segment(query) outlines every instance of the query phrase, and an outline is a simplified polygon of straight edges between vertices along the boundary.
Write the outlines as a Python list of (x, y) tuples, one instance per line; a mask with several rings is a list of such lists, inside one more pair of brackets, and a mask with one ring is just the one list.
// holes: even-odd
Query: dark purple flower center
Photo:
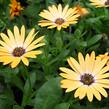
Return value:
[(65, 22), (64, 19), (60, 18), (57, 18), (55, 22), (56, 24), (61, 25)]
[(13, 56), (18, 57), (22, 56), (25, 52), (25, 49), (21, 47), (16, 47), (13, 51), (13, 53), (12, 51)]
[(81, 80), (80, 81), (85, 85), (92, 85), (90, 84), (94, 83), (94, 77), (90, 74), (86, 74), (85, 72), (85, 74), (81, 76)]

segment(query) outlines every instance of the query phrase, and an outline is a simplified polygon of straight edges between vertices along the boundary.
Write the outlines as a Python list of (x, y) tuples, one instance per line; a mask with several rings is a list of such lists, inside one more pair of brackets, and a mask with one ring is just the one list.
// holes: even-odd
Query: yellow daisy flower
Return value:
[(109, 0), (88, 0), (92, 3), (90, 4), (93, 5), (97, 7), (109, 7)]
[(10, 32), (12, 31), (8, 29), (7, 31), (8, 37), (6, 34), (2, 33), (0, 33), (1, 37), (0, 42), (0, 62), (3, 62), (3, 65), (10, 64), (12, 68), (15, 68), (20, 62), (21, 61), (27, 66), (29, 65), (29, 61), (28, 58), (36, 58), (37, 56), (38, 55), (42, 53), (42, 51), (40, 50), (35, 50), (35, 49), (40, 47), (46, 44), (44, 42), (40, 42), (44, 39), (44, 36), (40, 37), (37, 39), (35, 39), (35, 37), (37, 33), (35, 33), (35, 29), (33, 28), (29, 33), (26, 38), (25, 33), (25, 27), (23, 26), (22, 25), (21, 30), (20, 32), (17, 26), (14, 26), (14, 33)]
[(77, 5), (76, 8), (78, 11), (78, 13), (81, 17), (87, 15), (89, 13), (87, 9), (82, 7), (79, 5)]
[(101, 94), (105, 97), (109, 96), (108, 95), (104, 88), (108, 88), (109, 90), (109, 73), (105, 73), (108, 71), (109, 71), (109, 66), (105, 66), (106, 62), (107, 62), (108, 58), (106, 58), (100, 61), (95, 59), (95, 52), (92, 52), (91, 55), (87, 54), (85, 58), (85, 60), (81, 53), (78, 54), (78, 58), (79, 62), (78, 62), (72, 57), (68, 58), (68, 63), (72, 69), (71, 69), (64, 67), (60, 67), (60, 70), (63, 72), (59, 74), (66, 79), (61, 80), (61, 87), (66, 89), (66, 92), (70, 92), (71, 91), (76, 90), (74, 95), (75, 99), (77, 97), (79, 97), (79, 99), (83, 99), (86, 96), (91, 103), (94, 95), (100, 102), (101, 98)]
[(79, 15), (77, 12), (76, 8), (69, 8), (69, 6), (67, 5), (63, 8), (65, 9), (62, 9), (62, 5), (60, 3), (57, 7), (54, 5), (48, 7), (48, 10), (43, 10), (43, 12), (42, 12), (38, 15), (42, 17), (46, 20), (43, 20), (39, 21), (38, 25), (40, 25), (42, 27), (48, 26), (49, 29), (57, 27), (58, 30), (61, 30), (61, 28), (66, 28), (71, 24), (76, 24), (78, 19)]
[(16, 16), (19, 16), (21, 12), (23, 9), (23, 8), (20, 3), (20, 2), (15, 1), (17, 0), (11, 0), (11, 4), (9, 5), (10, 7), (10, 18), (13, 19), (15, 15)]

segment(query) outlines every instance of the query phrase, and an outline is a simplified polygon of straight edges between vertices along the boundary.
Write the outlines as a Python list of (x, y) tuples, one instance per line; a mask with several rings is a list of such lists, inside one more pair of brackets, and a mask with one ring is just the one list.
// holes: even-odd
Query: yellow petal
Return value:
[(22, 44), (23, 44), (25, 37), (25, 29), (24, 24), (21, 28), (21, 40)]
[(37, 51), (32, 51), (28, 52), (23, 55), (25, 57), (36, 58), (36, 56), (42, 53), (42, 51), (40, 50), (35, 50)]
[(59, 26), (61, 25), (57, 26), (58, 31), (62, 30), (61, 29), (61, 26)]
[(87, 96), (89, 101), (92, 102), (93, 98), (93, 93), (91, 89), (90, 88), (89, 86), (87, 89)]
[(55, 17), (59, 18), (59, 16), (58, 11), (55, 5), (52, 5), (53, 10), (55, 14)]
[(79, 99), (83, 99), (87, 93), (87, 87), (88, 86), (84, 85), (80, 87), (80, 92), (81, 90), (80, 94), (81, 93), (79, 96)]
[(90, 72), (90, 63), (89, 54), (87, 54), (85, 58), (85, 62), (86, 72)]
[(36, 45), (29, 45), (26, 49), (27, 52), (40, 47), (45, 45), (45, 43), (40, 43)]
[[(74, 80), (79, 80), (80, 78), (80, 76), (76, 73), (70, 69), (64, 67), (60, 67), (60, 70), (63, 72), (65, 72), (60, 74), (61, 76), (67, 78), (68, 77)], [(64, 73), (68, 74), (65, 76), (67, 77), (65, 77)]]
[(51, 21), (54, 21), (54, 17), (49, 11), (45, 10), (38, 15), (40, 16)]
[(99, 92), (93, 87), (95, 86), (90, 87), (90, 88), (94, 96), (100, 101), (101, 100), (101, 96)]
[(108, 70), (109, 72), (109, 66), (107, 66), (103, 68), (97, 73), (94, 75), (98, 75), (106, 73)]
[(7, 48), (0, 46), (0, 52), (4, 52), (8, 53), (9, 52)]
[(14, 68), (19, 64), (21, 59), (16, 57), (15, 57), (12, 63), (11, 62), (11, 67)]
[(3, 33), (0, 34), (4, 42), (11, 48), (13, 47), (12, 44), (9, 39), (8, 36)]
[(80, 65), (79, 64), (74, 58), (71, 57), (67, 59), (68, 62), (71, 68), (75, 71), (80, 74), (81, 72), (82, 74), (82, 70)]
[(93, 51), (90, 56), (90, 72), (94, 73), (93, 72), (93, 69), (95, 61), (95, 52)]
[(96, 81), (98, 79), (109, 78), (109, 73), (104, 73), (106, 74), (100, 74), (96, 75)]
[(63, 10), (62, 15), (64, 17), (68, 10), (69, 5), (66, 5)]
[(81, 92), (83, 91), (83, 87), (84, 89), (85, 87), (84, 96), (79, 98), (84, 98), (84, 97), (86, 94), (87, 90), (87, 86), (83, 85), (82, 86), (78, 88), (75, 92), (74, 97), (76, 98), (80, 96), (81, 96)]
[(42, 36), (38, 38), (31, 43), (32, 44), (36, 44), (43, 40), (45, 36)]
[(26, 38), (26, 39), (24, 43), (24, 48), (26, 48), (33, 40), (35, 36), (34, 33), (35, 33), (35, 29), (33, 28), (29, 33), (27, 37)]
[(52, 12), (52, 14), (55, 18), (57, 14), (57, 10), (52, 9), (54, 8), (53, 4), (52, 6), (49, 6), (48, 9), (51, 14)]
[(23, 56), (22, 61), (27, 67), (29, 64), (29, 62), (27, 58), (24, 57)]
[(7, 32), (8, 35), (11, 43), (12, 43), (13, 47), (17, 46), (16, 45), (16, 43), (13, 33), (11, 32), (12, 31), (8, 29)]
[(107, 84), (109, 84), (109, 79), (100, 79), (95, 81), (98, 83)]
[(100, 61), (96, 60), (94, 67), (93, 73), (95, 74), (99, 72), (104, 66), (106, 63), (108, 59), (109, 58), (106, 58)]
[(95, 89), (105, 97), (109, 96), (108, 95), (104, 88), (100, 87), (99, 84), (95, 84), (94, 87)]
[(48, 22), (47, 20), (43, 21), (42, 20), (37, 24), (40, 25), (42, 27), (54, 25), (53, 22)]
[(13, 61), (13, 57), (9, 55), (10, 56), (2, 56), (0, 57), (0, 61), (4, 62), (3, 63), (3, 65), (5, 65), (11, 63)]
[(61, 87), (63, 88), (67, 88), (66, 92), (72, 91), (76, 89), (82, 85), (83, 84), (78, 81), (74, 81), (66, 79), (62, 80), (61, 81)]
[(17, 26), (14, 26), (14, 33), (17, 46), (20, 46), (21, 42), (20, 41), (20, 35), (19, 30)]
[(101, 85), (101, 87), (109, 89), (109, 84), (99, 84), (100, 87)]
[(59, 17), (62, 18), (62, 5), (60, 3), (58, 6)]
[(83, 53), (79, 53), (78, 55), (78, 59), (83, 72), (85, 72), (85, 63), (84, 58), (82, 54)]

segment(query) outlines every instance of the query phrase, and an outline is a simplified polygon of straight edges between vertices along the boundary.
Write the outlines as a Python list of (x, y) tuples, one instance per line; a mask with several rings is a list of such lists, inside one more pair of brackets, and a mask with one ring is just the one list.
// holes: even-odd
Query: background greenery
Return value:
[[(46, 46), (43, 47), (43, 54), (39, 56), (35, 59), (30, 59), (30, 63), (29, 67), (24, 67), (26, 66), (21, 65), (15, 69), (12, 69), (8, 66), (4, 66), (0, 63), (0, 109), (85, 109), (109, 109), (109, 98), (103, 98), (100, 102), (95, 99), (91, 104), (86, 98), (80, 101), (79, 99), (74, 99), (73, 92), (69, 93), (65, 93), (63, 89), (60, 88), (60, 82), (61, 78), (59, 76), (59, 66), (68, 66), (66, 59), (70, 56), (77, 58), (78, 51), (84, 54), (89, 53), (94, 50), (96, 54), (108, 52), (109, 50), (109, 8), (96, 8), (93, 6), (91, 6), (88, 0), (19, 0), (24, 8), (20, 16), (16, 17), (12, 20), (10, 20), (9, 9), (10, 0), (0, 0), (0, 32), (6, 32), (7, 28), (13, 29), (13, 26), (16, 25), (20, 28), (22, 25), (26, 25), (27, 32), (33, 27), (39, 32), (38, 36), (45, 35)], [(79, 4), (88, 9), (89, 13), (87, 16), (80, 18), (76, 25), (72, 25), (66, 29), (62, 29), (60, 32), (55, 29), (49, 30), (46, 27), (42, 28), (37, 25), (39, 20), (42, 19), (38, 15), (43, 9), (47, 9), (48, 6), (54, 4), (58, 4), (60, 3), (64, 6), (69, 3), (71, 8), (77, 4)]]

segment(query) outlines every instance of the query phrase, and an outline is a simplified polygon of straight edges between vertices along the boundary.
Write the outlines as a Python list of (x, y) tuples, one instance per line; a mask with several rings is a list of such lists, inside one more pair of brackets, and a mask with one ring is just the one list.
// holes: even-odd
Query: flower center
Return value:
[(25, 51), (26, 50), (21, 47), (16, 47), (13, 51), (13, 53), (12, 51), (13, 56), (18, 57), (22, 56), (25, 52)]
[(81, 80), (80, 81), (86, 85), (92, 85), (90, 84), (94, 83), (94, 77), (90, 74), (85, 74), (81, 76)]
[(14, 11), (16, 12), (19, 12), (19, 10), (16, 6)]
[(56, 24), (61, 25), (65, 22), (64, 19), (60, 18), (57, 18), (55, 22)]
[(105, 3), (105, 5), (109, 5), (109, 0), (107, 0)]

